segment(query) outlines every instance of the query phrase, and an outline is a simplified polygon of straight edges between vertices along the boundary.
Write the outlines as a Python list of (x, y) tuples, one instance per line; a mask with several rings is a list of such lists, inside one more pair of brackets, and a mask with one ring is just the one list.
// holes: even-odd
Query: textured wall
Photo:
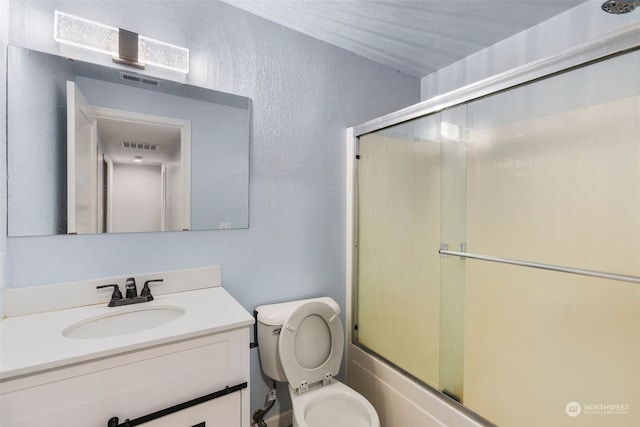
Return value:
[(574, 46), (596, 40), (609, 33), (628, 27), (640, 25), (640, 15), (638, 11), (623, 15), (607, 14), (601, 10), (602, 0), (588, 0), (581, 4), (540, 24), (506, 39), (422, 78), (421, 83), (421, 99), (425, 100), (495, 75), (536, 60), (559, 53)]
[[(250, 229), (201, 232), (10, 238), (7, 243), (7, 284), (12, 288), (109, 276), (213, 265), (222, 265), (224, 287), (249, 310), (260, 304), (303, 297), (330, 295), (344, 307), (345, 291), (344, 141), (346, 128), (417, 102), (419, 97), (419, 81), (389, 68), (266, 21), (223, 3), (178, 1), (133, 2), (95, 1), (87, 2), (11, 1), (10, 44), (56, 53), (61, 49), (52, 41), (53, 11), (57, 9), (108, 24), (130, 29), (151, 37), (190, 48), (192, 61), (187, 83), (248, 96), (253, 100), (250, 158)], [(263, 404), (267, 386), (261, 376), (256, 350), (252, 354), (252, 410)], [(287, 408), (285, 387), (281, 385), (279, 394)], [(85, 55), (82, 59), (105, 60)]]

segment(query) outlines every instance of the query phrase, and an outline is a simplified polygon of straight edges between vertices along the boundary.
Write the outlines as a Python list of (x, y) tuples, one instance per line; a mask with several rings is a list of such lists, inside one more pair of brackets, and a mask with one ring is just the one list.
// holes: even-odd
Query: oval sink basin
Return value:
[(66, 328), (62, 331), (62, 335), (68, 338), (81, 339), (91, 339), (111, 337), (128, 334), (157, 327), (173, 321), (183, 315), (185, 311), (183, 308), (175, 306), (154, 306), (156, 307), (143, 308), (98, 316), (78, 322)]

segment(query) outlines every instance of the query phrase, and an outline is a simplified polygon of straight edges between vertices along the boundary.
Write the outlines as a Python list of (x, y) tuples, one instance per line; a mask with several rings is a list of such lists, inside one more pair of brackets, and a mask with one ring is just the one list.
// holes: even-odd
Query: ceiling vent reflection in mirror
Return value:
[(158, 80), (136, 74), (127, 73), (121, 72), (120, 74), (120, 78), (128, 82), (132, 82), (155, 87), (159, 86), (161, 82)]
[(121, 146), (124, 148), (129, 148), (142, 150), (146, 150), (157, 151), (160, 147), (156, 144), (152, 144), (142, 143), (130, 141), (121, 141)]
[[(130, 31), (124, 30), (82, 18), (56, 10), (54, 22), (54, 38), (57, 42), (91, 50), (97, 52), (112, 55), (114, 61), (141, 68), (146, 64), (187, 74), (189, 67), (189, 49), (163, 42), (139, 35)], [(133, 40), (137, 41), (136, 45), (137, 49), (128, 46), (126, 56), (122, 52), (123, 44), (122, 35), (126, 35), (125, 45)], [(137, 59), (129, 56), (132, 50), (136, 53)]]

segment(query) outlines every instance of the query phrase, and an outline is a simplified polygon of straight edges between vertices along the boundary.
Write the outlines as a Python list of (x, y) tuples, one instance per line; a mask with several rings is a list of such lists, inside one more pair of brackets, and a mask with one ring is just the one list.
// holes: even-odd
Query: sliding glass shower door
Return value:
[(640, 134), (640, 52), (636, 51), (604, 60), (471, 101), (359, 137), (357, 242), (356, 343), (390, 362), (414, 378), (461, 401), (467, 407), (498, 425), (523, 427), (552, 426), (640, 426)]
[(441, 154), (439, 114), (367, 135), (360, 139), (359, 154), (359, 202), (361, 207), (359, 217), (360, 236), (359, 281), (367, 286), (358, 287), (358, 338), (361, 343), (425, 382), (437, 387), (439, 383), (440, 287), (440, 263), (438, 257), (431, 256), (433, 247), (440, 243), (440, 162)]

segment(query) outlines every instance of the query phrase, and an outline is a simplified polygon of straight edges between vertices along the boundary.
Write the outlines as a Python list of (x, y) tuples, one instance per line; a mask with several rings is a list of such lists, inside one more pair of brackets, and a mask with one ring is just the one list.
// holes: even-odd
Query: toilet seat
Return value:
[(315, 300), (306, 303), (297, 308), (289, 317), (283, 325), (278, 341), (278, 348), (281, 364), (287, 380), (291, 387), (299, 393), (307, 391), (309, 386), (315, 383), (321, 382), (326, 385), (331, 383), (333, 378), (338, 372), (341, 364), (344, 347), (344, 334), (341, 321), (338, 315), (331, 306), (321, 301)]

